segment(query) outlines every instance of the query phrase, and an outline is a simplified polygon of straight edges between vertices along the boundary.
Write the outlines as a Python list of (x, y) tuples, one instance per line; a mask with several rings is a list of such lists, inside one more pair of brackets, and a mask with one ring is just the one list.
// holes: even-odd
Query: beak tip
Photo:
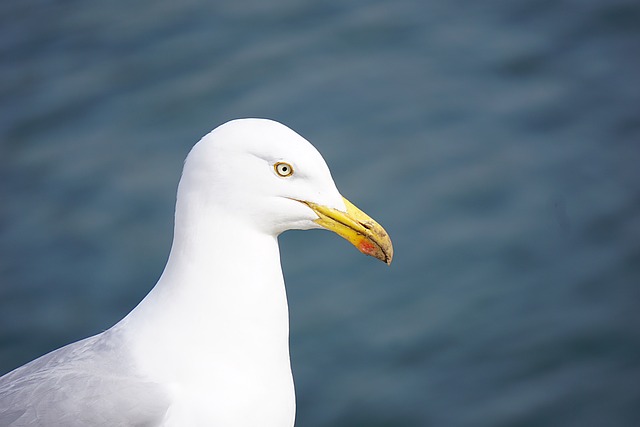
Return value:
[(391, 246), (390, 246), (383, 252), (384, 254), (384, 259), (383, 261), (389, 266), (390, 266), (393, 259), (393, 250)]
[(363, 237), (361, 242), (357, 246), (360, 251), (365, 254), (376, 258), (388, 265), (390, 265), (392, 261), (393, 257), (393, 248), (390, 241), (385, 232), (384, 239), (378, 240), (372, 240), (368, 238)]

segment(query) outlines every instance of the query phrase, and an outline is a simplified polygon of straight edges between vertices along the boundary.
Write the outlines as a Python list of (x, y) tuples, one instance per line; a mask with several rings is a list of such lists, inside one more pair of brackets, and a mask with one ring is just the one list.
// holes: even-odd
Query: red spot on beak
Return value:
[(358, 244), (358, 249), (363, 253), (369, 255), (373, 255), (376, 251), (375, 245), (369, 241), (365, 239), (362, 239)]

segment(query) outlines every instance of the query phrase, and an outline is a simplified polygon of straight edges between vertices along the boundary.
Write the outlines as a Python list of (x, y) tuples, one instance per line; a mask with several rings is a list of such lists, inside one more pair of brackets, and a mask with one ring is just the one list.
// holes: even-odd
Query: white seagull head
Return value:
[(202, 138), (191, 151), (185, 163), (178, 196), (189, 203), (196, 203), (199, 211), (233, 218), (267, 233), (275, 235), (290, 229), (326, 228), (337, 233), (355, 245), (361, 252), (375, 257), (387, 263), (391, 262), (393, 251), (390, 239), (382, 227), (342, 197), (321, 154), (304, 138), (284, 125), (268, 119), (237, 119), (221, 125)]

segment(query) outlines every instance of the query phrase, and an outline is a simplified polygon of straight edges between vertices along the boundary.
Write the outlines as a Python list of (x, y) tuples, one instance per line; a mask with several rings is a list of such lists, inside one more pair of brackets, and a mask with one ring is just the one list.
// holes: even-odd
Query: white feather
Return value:
[[(345, 206), (322, 157), (305, 139), (281, 124), (265, 119), (241, 119), (222, 125), (207, 135), (193, 148), (186, 161), (177, 196), (174, 239), (167, 265), (156, 286), (128, 316), (104, 333), (59, 349), (0, 378), (0, 425), (21, 426), (139, 426), (293, 426), (295, 414), (295, 397), (289, 357), (288, 307), (280, 263), (277, 236), (284, 230), (316, 228), (314, 211), (293, 199), (309, 201), (344, 211)], [(274, 164), (279, 161), (288, 162), (295, 170), (291, 177), (282, 177), (275, 173)]]

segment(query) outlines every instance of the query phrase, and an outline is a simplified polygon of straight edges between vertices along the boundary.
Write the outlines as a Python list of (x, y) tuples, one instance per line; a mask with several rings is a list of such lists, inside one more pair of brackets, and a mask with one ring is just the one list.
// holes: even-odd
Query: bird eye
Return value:
[(274, 168), (277, 174), (282, 177), (287, 177), (292, 175), (293, 173), (293, 168), (290, 164), (283, 162), (279, 162), (275, 164), (274, 163)]

